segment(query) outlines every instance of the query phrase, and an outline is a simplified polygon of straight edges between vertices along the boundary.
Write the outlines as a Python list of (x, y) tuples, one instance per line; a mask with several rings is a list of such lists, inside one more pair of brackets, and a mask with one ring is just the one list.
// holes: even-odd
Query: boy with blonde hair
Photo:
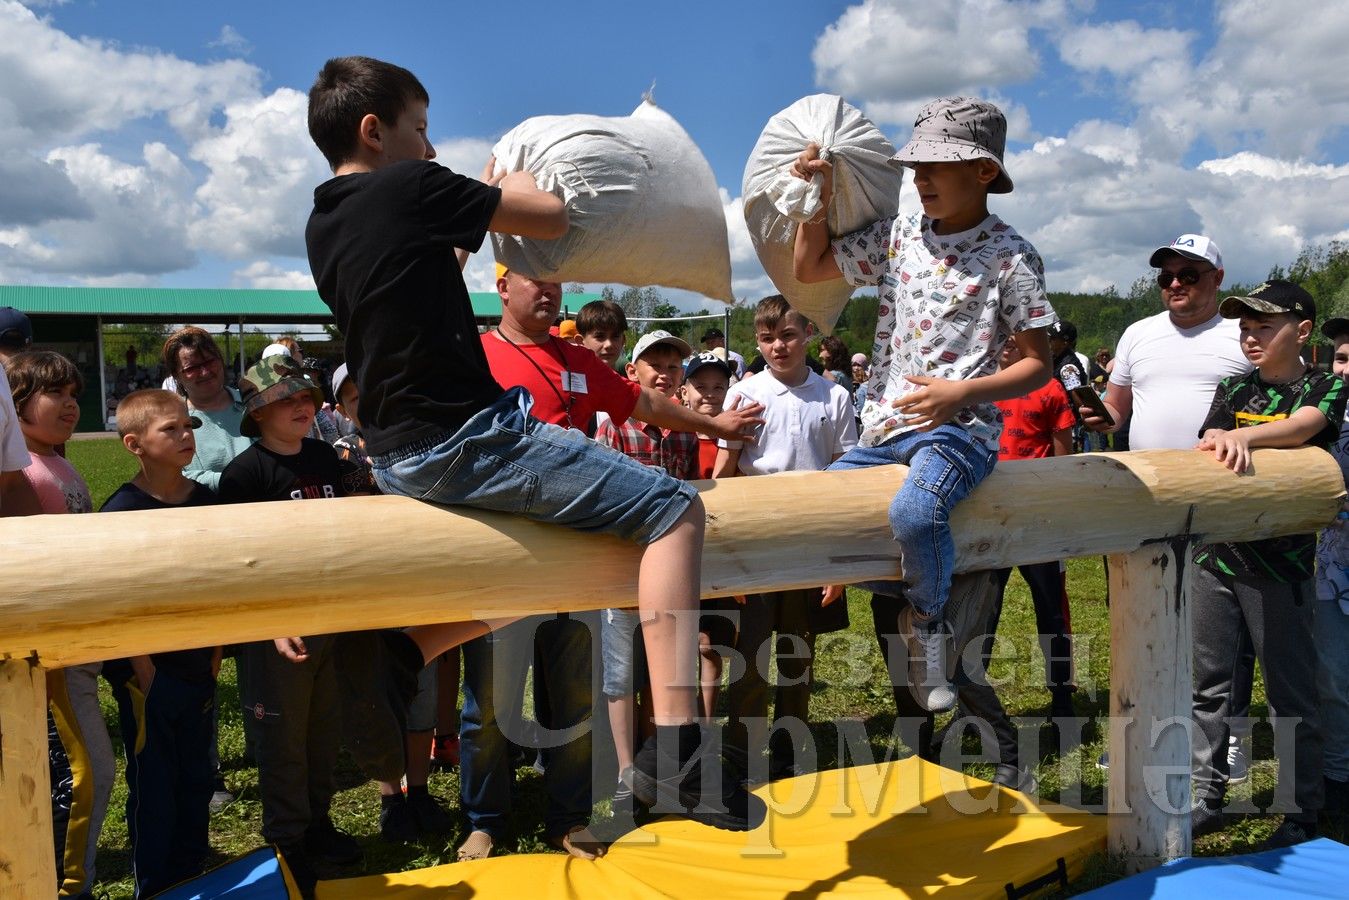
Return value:
[[(839, 469), (897, 463), (911, 467), (890, 508), (890, 525), (899, 548), (909, 601), (899, 624), (909, 657), (909, 685), (921, 707), (933, 712), (951, 708), (957, 697), (949, 681), (946, 618), (950, 618), (959, 652), (983, 623), (973, 580), (951, 581), (955, 549), (948, 522), (951, 510), (990, 473), (998, 455), (1001, 418), (992, 401), (1021, 396), (1045, 383), (1051, 375), (1047, 329), (1057, 318), (1045, 295), (1042, 260), (1034, 248), (987, 208), (988, 193), (1009, 193), (1014, 186), (1002, 163), (1007, 123), (996, 105), (969, 98), (940, 98), (920, 109), (911, 139), (895, 157), (913, 171), (923, 214), (887, 217), (859, 231), (833, 239), (824, 213), (798, 226), (794, 251), (795, 276), (805, 283), (844, 278), (856, 286), (879, 286), (878, 320), (858, 448), (832, 466)], [(792, 173), (805, 180), (819, 179), (825, 211), (833, 195), (832, 167), (810, 143), (795, 163)], [(1010, 334), (1019, 334), (1022, 359), (1004, 369), (997, 368), (1002, 345)], [(893, 584), (878, 590), (893, 594)]]
[[(850, 395), (844, 387), (815, 373), (806, 362), (811, 329), (805, 317), (778, 294), (762, 299), (756, 308), (754, 322), (758, 349), (767, 366), (765, 372), (736, 384), (727, 394), (727, 405), (747, 401), (763, 405), (765, 422), (753, 444), (722, 440), (713, 476), (768, 475), (784, 472), (822, 470), (855, 446), (857, 438)], [(750, 752), (751, 775), (757, 760), (762, 736), (747, 733), (754, 723), (766, 721), (768, 659), (776, 631), (777, 678), (773, 725), (768, 736), (770, 778), (776, 779), (801, 773), (798, 756), (805, 744), (816, 635), (848, 627), (846, 603), (830, 603), (820, 587), (750, 595), (743, 608), (736, 650), (744, 657), (744, 672), (733, 672), (729, 690), (732, 743)]]
[[(209, 847), (209, 806), (214, 789), (214, 767), (210, 762), (216, 677), (222, 655), (219, 646), (143, 655), (105, 663), (103, 673), (116, 699), (125, 747), (127, 794), (125, 809), (136, 897), (149, 896), (203, 872)], [(99, 511), (106, 512), (190, 507), (216, 504), (214, 491), (182, 474), (195, 455), (194, 430), (201, 424), (178, 394), (160, 388), (135, 391), (121, 400), (116, 411), (118, 429), (124, 448), (136, 458), (141, 471), (112, 494)]]

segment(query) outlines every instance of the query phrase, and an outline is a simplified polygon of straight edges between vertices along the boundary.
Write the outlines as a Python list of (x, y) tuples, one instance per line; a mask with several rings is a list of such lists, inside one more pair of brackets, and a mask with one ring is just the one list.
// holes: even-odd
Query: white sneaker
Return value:
[(921, 707), (931, 712), (942, 712), (955, 707), (957, 695), (946, 674), (946, 632), (941, 617), (935, 617), (927, 622), (916, 622), (913, 608), (907, 605), (899, 614), (899, 631), (904, 641), (908, 657), (909, 687), (915, 699)]
[(1234, 736), (1229, 736), (1227, 751), (1227, 760), (1229, 770), (1227, 784), (1241, 784), (1247, 781), (1249, 774), (1249, 762), (1242, 748), (1240, 740)]

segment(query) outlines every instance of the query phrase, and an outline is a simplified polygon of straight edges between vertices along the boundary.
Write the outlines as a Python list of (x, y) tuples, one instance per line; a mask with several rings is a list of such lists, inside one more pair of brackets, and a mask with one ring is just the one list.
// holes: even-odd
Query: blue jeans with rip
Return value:
[[(910, 473), (888, 507), (892, 532), (900, 550), (906, 595), (918, 613), (927, 618), (942, 613), (949, 595), (955, 550), (949, 524), (950, 513), (955, 504), (964, 499), (993, 469), (997, 456), (960, 426), (943, 425), (929, 432), (907, 431), (876, 447), (859, 447), (849, 451), (828, 467), (831, 471), (891, 464), (909, 465)], [(861, 584), (865, 589), (886, 594), (896, 593), (896, 582), (886, 581)]]
[[(462, 645), (464, 673), (460, 734), (461, 746), (461, 802), (471, 827), (501, 840), (508, 830), (514, 775), (507, 740), (539, 749), (548, 801), (544, 816), (545, 836), (565, 835), (572, 826), (589, 824), (592, 803), (591, 734), (592, 695), (591, 614), (572, 614), (529, 617)], [(522, 713), (526, 672), (533, 663), (537, 729), (526, 723)]]

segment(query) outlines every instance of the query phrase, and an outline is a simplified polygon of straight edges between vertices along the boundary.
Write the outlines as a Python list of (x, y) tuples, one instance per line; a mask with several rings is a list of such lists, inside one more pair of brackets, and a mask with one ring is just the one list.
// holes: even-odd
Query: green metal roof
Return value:
[[(110, 319), (146, 318), (185, 322), (219, 321), (280, 322), (329, 321), (333, 316), (315, 291), (291, 290), (172, 288), (58, 287), (22, 285), (0, 285), (0, 306), (11, 306), (31, 315), (95, 315)], [(495, 293), (470, 293), (474, 316), (494, 318), (500, 316), (500, 297)], [(564, 305), (573, 312), (583, 304), (599, 298), (598, 293), (564, 294)]]

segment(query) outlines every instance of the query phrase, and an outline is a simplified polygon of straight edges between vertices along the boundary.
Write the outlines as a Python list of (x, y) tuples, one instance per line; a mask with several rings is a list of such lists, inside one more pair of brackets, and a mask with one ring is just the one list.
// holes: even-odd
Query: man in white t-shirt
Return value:
[(1130, 325), (1119, 340), (1105, 404), (1116, 423), (1110, 427), (1083, 407), (1084, 423), (1093, 430), (1113, 432), (1130, 419), (1130, 449), (1193, 449), (1219, 380), (1228, 376), (1246, 374), (1252, 367), (1240, 350), (1238, 321), (1219, 316), (1217, 294), (1224, 275), (1220, 250), (1207, 236), (1185, 233), (1152, 254), (1150, 264), (1157, 269), (1165, 311)]
[[(1104, 404), (1116, 422), (1111, 427), (1085, 407), (1080, 409), (1085, 426), (1095, 431), (1114, 432), (1130, 419), (1129, 445), (1132, 450), (1194, 448), (1220, 379), (1244, 374), (1253, 368), (1240, 349), (1238, 320), (1219, 316), (1217, 295), (1224, 275), (1220, 250), (1207, 236), (1183, 233), (1170, 244), (1154, 251), (1149, 264), (1159, 270), (1158, 279), (1165, 311), (1128, 326), (1118, 344)], [(1254, 657), (1249, 645), (1239, 656), (1242, 669), (1234, 678), (1245, 686), (1237, 690), (1232, 707), (1234, 718), (1244, 718), (1248, 712)], [(1229, 754), (1230, 781), (1244, 780), (1245, 760), (1240, 757), (1240, 741), (1250, 728), (1236, 728)], [(1109, 763), (1103, 754), (1099, 764), (1104, 769)]]

